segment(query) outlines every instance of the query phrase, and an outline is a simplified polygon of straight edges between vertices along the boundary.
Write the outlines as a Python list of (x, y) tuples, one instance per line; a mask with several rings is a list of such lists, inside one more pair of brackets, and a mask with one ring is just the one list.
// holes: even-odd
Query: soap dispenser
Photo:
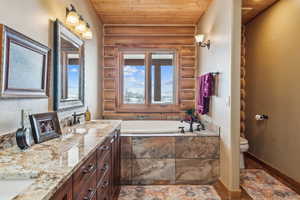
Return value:
[(87, 109), (85, 113), (85, 121), (91, 121), (91, 114), (88, 107), (87, 108)]

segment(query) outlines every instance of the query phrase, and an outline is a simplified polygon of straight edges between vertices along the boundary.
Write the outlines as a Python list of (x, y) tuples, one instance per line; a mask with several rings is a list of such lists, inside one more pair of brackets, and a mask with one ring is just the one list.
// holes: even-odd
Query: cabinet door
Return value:
[(117, 133), (117, 140), (116, 142), (117, 146), (116, 144), (117, 151), (116, 149), (117, 153), (116, 159), (117, 167), (116, 165), (117, 175), (116, 180), (118, 188), (116, 189), (118, 189), (118, 193), (120, 192), (121, 184), (121, 140), (120, 131), (118, 128)]
[(111, 155), (112, 157), (111, 161), (113, 162), (111, 164), (112, 168), (112, 172), (111, 170), (112, 176), (111, 174), (112, 182), (111, 190), (112, 192), (112, 199), (117, 199), (120, 191), (120, 187), (121, 169), (121, 162), (120, 157), (121, 159), (120, 144), (121, 146), (120, 137), (120, 131), (118, 130), (116, 130), (111, 140), (112, 150)]
[(72, 178), (70, 178), (55, 194), (51, 199), (52, 200), (73, 200), (72, 193), (73, 193), (72, 190)]

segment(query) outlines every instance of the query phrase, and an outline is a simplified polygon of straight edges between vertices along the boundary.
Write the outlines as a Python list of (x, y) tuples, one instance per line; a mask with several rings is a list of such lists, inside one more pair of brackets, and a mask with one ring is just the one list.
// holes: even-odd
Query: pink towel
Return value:
[(208, 73), (197, 78), (198, 89), (196, 110), (197, 110), (198, 113), (203, 115), (208, 113), (209, 111), (210, 97), (212, 96), (213, 92), (213, 77), (212, 73)]

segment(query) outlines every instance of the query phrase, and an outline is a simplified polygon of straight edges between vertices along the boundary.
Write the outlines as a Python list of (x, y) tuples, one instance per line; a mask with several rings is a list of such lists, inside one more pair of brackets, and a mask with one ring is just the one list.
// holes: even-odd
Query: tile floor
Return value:
[[(118, 200), (222, 200), (228, 200), (229, 198), (223, 187), (217, 182), (213, 186), (207, 185), (166, 185), (158, 186), (160, 185), (152, 186), (123, 186)], [(240, 200), (300, 200), (300, 195), (292, 190), (293, 187), (279, 177), (270, 175), (267, 170), (255, 161), (246, 157), (246, 165), (248, 169), (241, 171), (241, 178), (242, 194)]]
[(161, 186), (155, 185), (157, 186), (122, 186), (121, 192), (118, 200), (222, 200), (218, 195), (213, 186), (205, 185), (198, 186), (192, 185), (175, 185), (164, 186), (166, 185)]
[(241, 185), (250, 196), (255, 200), (300, 200), (300, 196), (295, 192), (283, 184), (263, 170), (259, 169), (246, 169), (241, 172)]

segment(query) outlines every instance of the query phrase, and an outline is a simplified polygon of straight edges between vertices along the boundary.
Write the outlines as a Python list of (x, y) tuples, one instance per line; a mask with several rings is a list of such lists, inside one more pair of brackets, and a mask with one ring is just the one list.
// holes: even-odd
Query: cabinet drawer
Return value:
[(74, 200), (92, 200), (96, 194), (97, 190), (97, 184), (96, 175), (96, 171), (94, 171), (89, 178), (81, 182), (81, 185), (76, 185), (75, 183), (74, 187), (73, 192), (74, 190), (73, 198), (74, 196)]
[(98, 159), (97, 170), (97, 182), (101, 181), (101, 180), (107, 173), (108, 175), (111, 169), (111, 156), (110, 152), (107, 152), (102, 158)]
[(93, 185), (96, 185), (96, 171), (97, 167), (96, 158), (96, 152), (94, 152), (87, 161), (84, 162), (78, 170), (74, 173), (73, 178), (73, 196), (75, 200), (79, 199), (79, 197), (83, 195), (86, 190), (91, 189), (88, 187), (91, 187), (89, 183), (92, 183), (94, 180), (95, 184)]
[(111, 185), (110, 180), (110, 175), (108, 172), (101, 180), (98, 185), (97, 192), (97, 200), (106, 200), (111, 199), (109, 198), (111, 193), (110, 188)]
[(101, 160), (106, 154), (111, 152), (111, 148), (110, 141), (111, 138), (109, 136), (109, 138), (105, 140), (103, 144), (101, 145), (100, 146), (97, 150), (97, 160)]

